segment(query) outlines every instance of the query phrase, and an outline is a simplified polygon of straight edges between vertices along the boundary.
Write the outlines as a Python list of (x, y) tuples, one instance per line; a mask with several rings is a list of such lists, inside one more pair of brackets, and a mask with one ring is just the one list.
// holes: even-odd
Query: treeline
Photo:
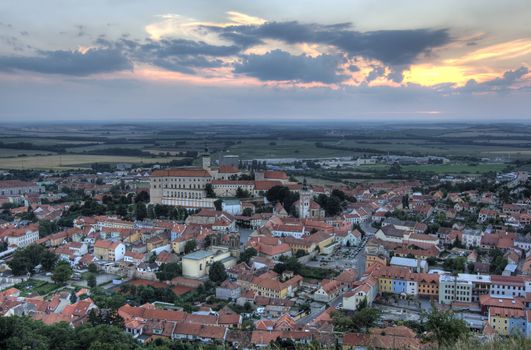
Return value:
[(67, 144), (45, 145), (36, 145), (32, 143), (26, 142), (22, 142), (8, 143), (0, 142), (0, 148), (13, 149), (37, 150), (42, 151), (46, 151), (60, 153), (65, 153), (67, 148), (78, 147), (83, 147), (99, 145), (97, 143), (77, 144)]
[(151, 157), (155, 158), (157, 156), (149, 152), (144, 151), (140, 149), (128, 148), (121, 148), (115, 147), (117, 148), (107, 148), (103, 149), (89, 150), (82, 152), (83, 154), (98, 155), (105, 155), (126, 156), (136, 156)]

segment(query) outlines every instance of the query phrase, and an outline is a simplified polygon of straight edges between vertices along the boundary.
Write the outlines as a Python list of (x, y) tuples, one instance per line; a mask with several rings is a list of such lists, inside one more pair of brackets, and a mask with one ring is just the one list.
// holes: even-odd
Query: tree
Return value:
[(325, 194), (321, 194), (316, 198), (316, 202), (325, 210), (327, 216), (334, 216), (342, 212), (342, 201), (340, 197), (333, 195), (329, 196), (323, 195)]
[(193, 240), (189, 240), (185, 243), (184, 252), (186, 254), (187, 254), (194, 251), (195, 250), (197, 246), (197, 242), (196, 241), (192, 239)]
[(70, 299), (69, 297), (71, 304), (72, 304), (76, 302), (78, 298), (77, 297), (74, 291), (73, 290), (71, 294), (70, 295)]
[(445, 346), (450, 348), (459, 340), (467, 339), (469, 335), (469, 329), (465, 321), (460, 319), (456, 319), (451, 311), (438, 310), (438, 309), (432, 306), (432, 312), (428, 315), (426, 323), (426, 328), (431, 335), (432, 339), (436, 341), (441, 346)]
[(93, 288), (97, 286), (97, 279), (95, 274), (93, 273), (89, 273), (87, 277), (87, 285), (91, 288)]
[(61, 261), (56, 265), (56, 266), (53, 272), (52, 279), (55, 282), (59, 284), (64, 284), (71, 278), (72, 274), (72, 270), (70, 266), (67, 262)]
[(203, 244), (205, 248), (207, 248), (211, 246), (212, 244), (212, 235), (207, 235), (204, 240)]
[(29, 273), (33, 273), (36, 266), (42, 263), (43, 256), (46, 257), (45, 266), (42, 268), (47, 268), (52, 269), (55, 263), (52, 256), (46, 253), (45, 254), (46, 250), (42, 245), (33, 244), (24, 248), (20, 248), (16, 250), (11, 260), (6, 264), (12, 269), (13, 274), (18, 275)]
[(246, 190), (244, 190), (240, 187), (238, 187), (236, 191), (236, 197), (239, 198), (248, 198), (252, 195)]
[(149, 203), (150, 199), (149, 193), (146, 191), (142, 191), (136, 195), (135, 199), (135, 203), (139, 203), (140, 202), (145, 203)]
[(249, 263), (250, 259), (258, 254), (255, 248), (250, 247), (250, 248), (245, 249), (240, 255), (240, 262), (242, 262)]
[(215, 208), (217, 211), (221, 211), (222, 209), (222, 205), (223, 201), (221, 199), (217, 199), (213, 204), (214, 204)]
[(171, 280), (175, 277), (180, 276), (182, 273), (182, 268), (181, 264), (174, 262), (173, 263), (161, 264), (159, 270), (156, 274), (157, 278), (161, 281)]
[(227, 274), (225, 268), (225, 266), (219, 261), (215, 261), (210, 267), (209, 274), (209, 280), (217, 284), (218, 284), (222, 282), (227, 279)]
[(88, 267), (88, 271), (94, 274), (98, 272), (98, 269), (96, 264), (94, 263), (90, 263)]
[(135, 210), (136, 219), (139, 220), (144, 220), (147, 216), (147, 211), (145, 203), (141, 202), (137, 202), (139, 203), (136, 203)]
[(402, 170), (400, 165), (397, 161), (390, 166), (390, 167), (388, 171), (389, 175), (400, 175)]
[(46, 271), (52, 271), (58, 259), (57, 255), (50, 251), (47, 250), (43, 252), (41, 259), (41, 264), (42, 268)]
[(245, 208), (242, 213), (243, 216), (249, 217), (253, 215), (253, 211), (252, 208)]
[(60, 228), (59, 227), (55, 222), (52, 222), (48, 220), (42, 220), (40, 221), (39, 222), (39, 237), (45, 237), (54, 233), (58, 232)]
[(206, 193), (206, 197), (209, 198), (216, 198), (216, 195), (213, 189), (213, 188), (212, 184), (208, 183), (210, 184), (206, 184), (205, 189)]

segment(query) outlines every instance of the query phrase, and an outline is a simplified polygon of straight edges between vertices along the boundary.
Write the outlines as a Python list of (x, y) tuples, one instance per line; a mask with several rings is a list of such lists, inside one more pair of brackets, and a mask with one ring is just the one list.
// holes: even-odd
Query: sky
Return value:
[(0, 121), (107, 121), (192, 120), (196, 119), (266, 121), (299, 119), (304, 120), (469, 121), (531, 121), (531, 2), (524, 0), (501, 1), (497, 0), (468, 1), (462, 0), (428, 1), (382, 0), (377, 1), (343, 0), (191, 1), (171, 0), (2, 0), (0, 4)]

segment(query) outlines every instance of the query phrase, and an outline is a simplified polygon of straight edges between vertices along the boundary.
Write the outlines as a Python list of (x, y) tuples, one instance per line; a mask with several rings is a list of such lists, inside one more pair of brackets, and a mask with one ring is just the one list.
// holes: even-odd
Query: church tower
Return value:
[(201, 158), (202, 160), (202, 168), (206, 170), (209, 170), (211, 166), (211, 159), (210, 154), (207, 147), (205, 145), (205, 148), (204, 153), (203, 153)]
[(310, 204), (312, 196), (310, 191), (308, 188), (307, 183), (305, 178), (303, 181), (303, 186), (300, 192), (299, 209), (299, 217), (302, 218), (308, 218), (310, 215)]

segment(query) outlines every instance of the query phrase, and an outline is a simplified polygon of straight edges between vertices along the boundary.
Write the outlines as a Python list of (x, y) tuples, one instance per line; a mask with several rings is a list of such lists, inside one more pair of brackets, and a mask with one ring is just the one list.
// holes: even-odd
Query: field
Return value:
[[(273, 124), (245, 122), (236, 123), (200, 122), (98, 125), (92, 124), (38, 125), (26, 126), (8, 125), (0, 130), (0, 169), (63, 169), (89, 168), (92, 163), (165, 163), (183, 156), (194, 158), (194, 165), (199, 163), (198, 155), (208, 149), (215, 163), (224, 154), (238, 155), (242, 160), (287, 159), (312, 159), (346, 157), (353, 158), (371, 156), (383, 157), (389, 154), (407, 156), (441, 156), (450, 159), (450, 164), (440, 165), (414, 165), (402, 166), (404, 172), (430, 172), (438, 174), (476, 174), (505, 169), (505, 164), (519, 160), (525, 163), (531, 161), (531, 124), (438, 124), (354, 123), (332, 121), (327, 122), (278, 122)], [(362, 174), (382, 172), (387, 169), (385, 165), (342, 170)], [(152, 159), (149, 154), (159, 156)]]
[(242, 143), (232, 146), (228, 149), (228, 153), (239, 155), (241, 159), (270, 158), (318, 158), (333, 157), (352, 156), (353, 152), (347, 151), (319, 148), (315, 146), (315, 142), (299, 140), (242, 140)]
[(428, 164), (426, 165), (407, 165), (402, 167), (403, 171), (410, 172), (432, 172), (438, 174), (480, 174), (490, 172), (498, 172), (503, 170), (507, 166), (504, 164), (479, 164), (475, 165), (463, 164), (445, 164), (441, 165), (435, 164)]
[(23, 155), (29, 155), (27, 156), (36, 155), (42, 155), (55, 154), (55, 152), (40, 150), (34, 150), (16, 149), (0, 148), (0, 158), (13, 157), (17, 157)]
[(105, 155), (77, 155), (68, 154), (64, 155), (42, 156), (36, 156), (12, 158), (0, 158), (0, 169), (42, 169), (63, 170), (83, 168), (89, 168), (92, 163), (108, 163), (112, 164), (121, 163), (143, 163), (147, 164), (160, 163), (160, 164), (170, 162), (171, 160), (182, 159), (179, 157), (168, 157), (162, 158), (140, 157), (117, 156)]

